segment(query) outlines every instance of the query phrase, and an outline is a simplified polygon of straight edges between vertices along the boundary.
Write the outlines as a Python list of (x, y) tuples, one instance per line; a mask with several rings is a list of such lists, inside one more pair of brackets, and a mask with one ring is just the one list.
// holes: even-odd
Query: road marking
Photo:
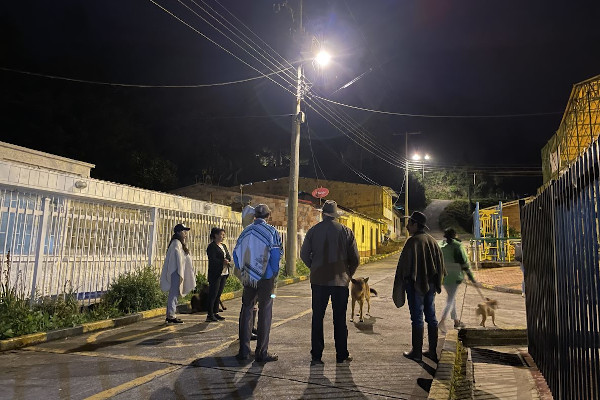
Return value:
[[(163, 376), (188, 365), (199, 359), (206, 358), (226, 349), (238, 340), (238, 334), (229, 336), (226, 340), (219, 345), (181, 362), (157, 358), (138, 356), (131, 356), (107, 354), (99, 354), (91, 352), (78, 352), (70, 353), (66, 350), (50, 349), (41, 348), (33, 346), (28, 348), (33, 351), (39, 351), (63, 354), (67, 353), (87, 356), (113, 358), (140, 361), (146, 361), (176, 364), (130, 381), (88, 397), (86, 400), (94, 400), (107, 399), (123, 392), (144, 384), (158, 377)], [(271, 329), (281, 326), (286, 323), (302, 317), (312, 312), (311, 308), (279, 321), (272, 323)]]
[(110, 389), (101, 392), (91, 396), (87, 397), (86, 400), (95, 400), (108, 399), (116, 395), (133, 388), (139, 386), (152, 380), (159, 377), (163, 376), (183, 367), (179, 365), (175, 365), (159, 370), (158, 370), (146, 375), (135, 379)]

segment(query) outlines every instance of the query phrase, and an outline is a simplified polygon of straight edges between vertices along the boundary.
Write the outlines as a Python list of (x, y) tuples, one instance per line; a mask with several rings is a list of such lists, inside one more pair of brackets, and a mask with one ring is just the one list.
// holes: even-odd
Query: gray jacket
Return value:
[(359, 264), (359, 255), (355, 238), (352, 230), (341, 224), (330, 217), (324, 216), (324, 220), (311, 228), (307, 233), (301, 248), (300, 256), (302, 260), (310, 269), (310, 280), (311, 284), (327, 286), (348, 286), (351, 278), (354, 274)]

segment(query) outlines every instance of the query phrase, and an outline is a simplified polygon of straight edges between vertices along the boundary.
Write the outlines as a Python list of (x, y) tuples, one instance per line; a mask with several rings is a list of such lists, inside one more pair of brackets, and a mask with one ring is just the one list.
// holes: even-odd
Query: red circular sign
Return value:
[(329, 194), (329, 190), (327, 188), (321, 187), (314, 190), (313, 189), (312, 195), (313, 197), (318, 198), (323, 198), (325, 197)]

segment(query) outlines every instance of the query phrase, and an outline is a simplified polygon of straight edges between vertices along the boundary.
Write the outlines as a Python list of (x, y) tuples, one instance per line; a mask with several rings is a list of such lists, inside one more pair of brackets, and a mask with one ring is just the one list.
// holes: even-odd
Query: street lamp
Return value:
[(424, 180), (424, 164), (425, 162), (430, 160), (431, 159), (430, 155), (426, 153), (422, 158), (419, 153), (415, 153), (414, 155), (413, 153), (412, 159), (415, 161), (421, 161), (422, 169), (422, 177)]
[(331, 55), (325, 50), (322, 50), (316, 55), (315, 60), (320, 66), (324, 67), (328, 65), (331, 59)]

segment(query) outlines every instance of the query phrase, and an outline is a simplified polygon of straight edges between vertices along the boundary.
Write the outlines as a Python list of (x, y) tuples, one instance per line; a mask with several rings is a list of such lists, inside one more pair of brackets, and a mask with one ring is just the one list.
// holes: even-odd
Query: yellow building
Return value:
[(544, 183), (554, 179), (583, 153), (600, 134), (600, 75), (574, 85), (561, 122), (557, 132), (551, 138), (542, 150), (542, 159), (543, 179)]
[(356, 240), (359, 253), (361, 257), (367, 257), (376, 254), (377, 248), (377, 243), (381, 242), (380, 234), (382, 225), (376, 220), (356, 212), (340, 207), (345, 213), (345, 216), (339, 218), (339, 222), (351, 229), (354, 233)]
[[(307, 178), (299, 177), (298, 192), (312, 193), (315, 188), (324, 187), (329, 190), (329, 194), (325, 199), (335, 200), (338, 205), (377, 222), (378, 226), (373, 229), (373, 249), (376, 249), (376, 245), (382, 241), (383, 237), (388, 231), (394, 232), (394, 213), (392, 209), (393, 198), (399, 196), (389, 187), (325, 180), (317, 180), (313, 178)], [(289, 188), (289, 177), (282, 178), (259, 182), (255, 182), (250, 185), (244, 187), (245, 193), (258, 193), (288, 196)], [(371, 227), (365, 234), (365, 238), (369, 237)], [(362, 231), (354, 231), (358, 235), (362, 235)], [(369, 243), (368, 249), (372, 248)]]

